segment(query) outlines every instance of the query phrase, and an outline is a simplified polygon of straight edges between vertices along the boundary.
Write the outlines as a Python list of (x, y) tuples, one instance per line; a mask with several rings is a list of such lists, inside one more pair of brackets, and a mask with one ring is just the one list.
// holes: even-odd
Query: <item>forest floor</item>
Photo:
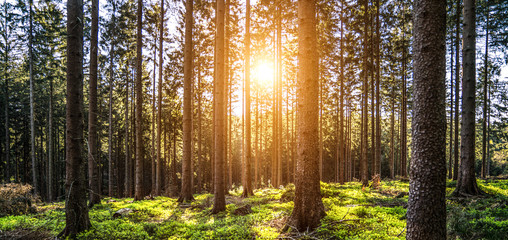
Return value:
[[(184, 204), (178, 204), (175, 198), (158, 197), (154, 199), (134, 202), (132, 198), (117, 199), (108, 197), (90, 210), (92, 228), (78, 236), (79, 239), (298, 239), (405, 239), (406, 211), (408, 196), (408, 182), (400, 181), (382, 181), (377, 188), (362, 188), (360, 183), (335, 184), (321, 183), (321, 190), (327, 214), (319, 228), (311, 232), (291, 233), (281, 231), (293, 208), (294, 186), (290, 185), (281, 189), (265, 188), (256, 190), (254, 196), (247, 198), (241, 198), (241, 188), (230, 192), (226, 198), (227, 204), (226, 211), (216, 215), (210, 215), (213, 199), (213, 194), (195, 194), (195, 202)], [(478, 180), (479, 186), (490, 195), (465, 199), (447, 197), (447, 226), (449, 239), (508, 239), (508, 180)], [(0, 217), (0, 239), (53, 239), (65, 227), (64, 202), (51, 203), (36, 203), (36, 213), (24, 215)], [(456, 182), (448, 181), (447, 186), (447, 196), (453, 191)], [(114, 215), (118, 210), (128, 208), (132, 212), (119, 216)]]

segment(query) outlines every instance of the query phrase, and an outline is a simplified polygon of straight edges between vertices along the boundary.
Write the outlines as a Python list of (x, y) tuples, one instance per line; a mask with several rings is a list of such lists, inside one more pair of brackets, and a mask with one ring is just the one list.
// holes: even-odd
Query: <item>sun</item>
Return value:
[(253, 76), (252, 74), (253, 80), (254, 82), (262, 87), (269, 87), (273, 85), (274, 74), (273, 63), (271, 63), (267, 61), (259, 61), (254, 65), (253, 72)]

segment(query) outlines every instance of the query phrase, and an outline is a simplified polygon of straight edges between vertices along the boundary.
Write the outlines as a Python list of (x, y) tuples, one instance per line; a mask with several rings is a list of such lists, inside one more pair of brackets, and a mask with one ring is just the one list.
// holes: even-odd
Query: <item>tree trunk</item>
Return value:
[(319, 89), (318, 80), (318, 63), (316, 22), (316, 0), (299, 0), (298, 5), (298, 17), (299, 21), (298, 26), (298, 69), (297, 96), (299, 96), (297, 117), (299, 126), (297, 129), (297, 137), (298, 157), (295, 190), (294, 208), (285, 228), (294, 228), (299, 231), (314, 230), (320, 223), (320, 219), (325, 216), (324, 208), (321, 197), (319, 175), (319, 150), (315, 148), (315, 143), (319, 141), (318, 137), (319, 133), (318, 125), (319, 111), (318, 95)]
[(113, 198), (114, 194), (114, 171), (117, 167), (114, 165), (113, 152), (113, 114), (112, 110), (113, 94), (113, 86), (114, 78), (113, 61), (114, 57), (113, 56), (114, 48), (113, 43), (111, 43), (110, 50), (110, 66), (109, 93), (108, 112), (109, 110), (108, 117), (108, 195)]
[(143, 199), (143, 175), (144, 155), (143, 132), (143, 121), (142, 117), (143, 107), (142, 109), (143, 101), (143, 93), (142, 70), (142, 26), (143, 0), (138, 0), (137, 17), (137, 39), (136, 44), (137, 46), (136, 74), (136, 107), (135, 111), (136, 133), (136, 151), (135, 182), (135, 193), (134, 200), (138, 201)]
[(417, 0), (414, 6), (414, 40), (413, 47), (415, 56), (414, 71), (414, 98), (412, 127), (413, 133), (412, 161), (410, 165), (410, 186), (407, 216), (407, 239), (446, 239), (446, 165), (446, 106), (445, 102), (446, 88), (445, 80), (446, 70), (446, 2), (438, 0)]
[(98, 27), (99, 5), (99, 0), (92, 0), (92, 23), (91, 36), (90, 67), (89, 94), (89, 99), (88, 142), (88, 173), (90, 193), (89, 196), (89, 207), (91, 208), (95, 204), (100, 203), (100, 198), (98, 173), (97, 150), (97, 120), (98, 110), (97, 89), (98, 67)]
[(376, 59), (376, 88), (375, 90), (376, 94), (375, 98), (376, 98), (376, 136), (375, 156), (374, 160), (376, 168), (375, 174), (379, 174), (380, 179), (381, 177), (381, 112), (380, 107), (381, 103), (380, 92), (380, 86), (381, 82), (380, 73), (380, 64), (381, 66), (380, 57), (380, 46), (381, 42), (380, 40), (381, 36), (380, 29), (380, 1), (376, 0), (376, 41), (375, 45)]
[(223, 107), (224, 103), (224, 86), (225, 78), (224, 33), (224, 16), (225, 10), (224, 5), (224, 0), (217, 0), (216, 31), (217, 35), (216, 40), (216, 73), (214, 95), (215, 102), (214, 107), (216, 116), (215, 117), (215, 131), (214, 135), (215, 141), (215, 154), (214, 159), (215, 159), (214, 200), (212, 212), (214, 214), (221, 212), (225, 210), (225, 197), (224, 164), (224, 129), (224, 124), (225, 112)]
[(464, 0), (464, 12), (463, 27), (464, 31), (463, 42), (463, 74), (462, 97), (462, 118), (460, 163), (457, 186), (453, 194), (466, 196), (473, 195), (478, 195), (483, 192), (478, 188), (475, 175), (475, 114), (476, 110), (475, 107), (476, 75), (475, 54), (476, 48), (475, 39), (476, 41), (475, 22), (475, 0)]
[(132, 195), (131, 186), (130, 182), (131, 178), (130, 176), (131, 170), (130, 150), (129, 146), (130, 144), (130, 140), (129, 135), (130, 137), (129, 126), (129, 79), (128, 68), (126, 68), (125, 84), (126, 88), (125, 105), (125, 156), (125, 181), (124, 179), (125, 187), (125, 197), (131, 197)]
[(33, 67), (33, 61), (32, 44), (33, 40), (32, 39), (33, 25), (32, 8), (33, 0), (29, 0), (29, 16), (30, 20), (29, 33), (29, 61), (30, 95), (30, 115), (31, 149), (32, 179), (33, 191), (35, 195), (39, 193), (39, 188), (37, 177), (37, 170), (35, 152), (35, 133), (34, 110), (34, 90)]
[(454, 75), (453, 68), (453, 59), (454, 55), (453, 46), (453, 37), (450, 41), (450, 47), (451, 51), (450, 58), (450, 116), (449, 137), (449, 157), (448, 178), (452, 180), (453, 172), (453, 165), (452, 167), (453, 159), (453, 151), (454, 153), (453, 144), (453, 121), (454, 105), (453, 107), (454, 101), (454, 92), (453, 88), (454, 84), (453, 73)]
[[(403, 178), (407, 177), (407, 90), (406, 67), (407, 57), (405, 41), (406, 41), (405, 35), (406, 31), (405, 24), (403, 24), (402, 31), (403, 31), (402, 46), (402, 83), (401, 118), (400, 143), (400, 155), (401, 155), (400, 174)], [(407, 15), (406, 14), (406, 9), (404, 4), (403, 7), (403, 16)], [(403, 21), (405, 23), (405, 16)]]
[(483, 129), (482, 136), (482, 161), (481, 176), (484, 180), (488, 176), (486, 164), (487, 164), (487, 143), (488, 145), (487, 138), (487, 115), (489, 110), (487, 105), (488, 97), (488, 84), (489, 86), (488, 77), (488, 60), (489, 52), (488, 54), (489, 48), (489, 9), (487, 5), (487, 11), (486, 13), (487, 17), (486, 24), (485, 49), (484, 72), (483, 100), (483, 112), (482, 131)]
[(243, 173), (244, 173), (243, 180), (243, 190), (242, 197), (248, 197), (253, 195), (251, 177), (251, 163), (252, 157), (251, 134), (251, 107), (250, 84), (250, 10), (250, 0), (246, 0), (246, 24), (245, 47), (245, 99), (245, 122), (246, 120), (245, 133), (246, 137), (245, 158)]
[(190, 201), (194, 200), (192, 193), (193, 193), (192, 187), (192, 113), (192, 83), (193, 61), (192, 39), (193, 17), (193, 0), (186, 0), (185, 29), (184, 72), (184, 99), (183, 110), (184, 108), (183, 117), (183, 148), (182, 171), (182, 185), (181, 194), (178, 200), (180, 202)]
[(66, 237), (69, 236), (72, 238), (78, 233), (86, 230), (91, 226), (88, 213), (86, 190), (87, 186), (85, 176), (86, 162), (83, 156), (83, 132), (84, 128), (83, 123), (83, 20), (83, 0), (69, 0), (67, 3), (67, 83), (66, 134), (66, 180), (65, 184), (66, 188), (66, 225), (63, 231), (58, 235)]
[(345, 6), (341, 5), (340, 28), (341, 28), (340, 41), (340, 78), (339, 113), (339, 135), (338, 158), (338, 165), (339, 165), (338, 169), (339, 173), (338, 182), (343, 185), (345, 181), (345, 149), (344, 144), (345, 146), (344, 135), (344, 96), (345, 92), (344, 89), (345, 85), (344, 72), (344, 44), (343, 23), (344, 19), (343, 18), (344, 7)]
[(364, 17), (363, 40), (363, 51), (364, 49), (363, 58), (362, 76), (363, 82), (363, 93), (362, 102), (363, 100), (362, 109), (362, 121), (361, 128), (362, 126), (361, 137), (362, 138), (361, 145), (361, 157), (360, 166), (362, 187), (368, 186), (368, 158), (367, 154), (368, 144), (368, 84), (368, 36), (367, 32), (368, 22), (368, 0), (363, 0)]
[(455, 0), (457, 1), (456, 10), (456, 25), (455, 48), (455, 105), (454, 128), (455, 129), (454, 144), (454, 163), (453, 176), (453, 180), (458, 180), (459, 156), (459, 103), (460, 95), (459, 97), (460, 73), (461, 69), (460, 68), (460, 61), (459, 63), (460, 55), (460, 50), (459, 52), (460, 44), (460, 19), (461, 7), (460, 0)]
[(161, 153), (162, 151), (161, 139), (162, 131), (162, 94), (163, 72), (163, 65), (164, 61), (163, 57), (164, 47), (164, 13), (165, 15), (164, 2), (166, 0), (161, 0), (161, 9), (159, 35), (159, 70), (158, 93), (157, 114), (157, 158), (156, 167), (155, 190), (155, 195), (157, 196), (161, 195), (161, 191), (163, 182), (162, 178), (163, 160)]

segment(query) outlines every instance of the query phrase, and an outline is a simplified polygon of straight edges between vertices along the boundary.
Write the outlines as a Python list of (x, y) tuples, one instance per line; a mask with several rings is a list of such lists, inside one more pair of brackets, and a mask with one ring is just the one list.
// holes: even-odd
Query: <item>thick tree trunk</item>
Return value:
[(414, 7), (414, 40), (413, 44), (414, 60), (414, 96), (412, 130), (413, 137), (412, 160), (410, 167), (410, 186), (407, 216), (407, 239), (446, 239), (446, 201), (445, 197), (446, 173), (446, 106), (445, 102), (446, 88), (445, 82), (446, 66), (445, 56), (446, 52), (446, 2), (439, 0), (416, 0)]
[(135, 156), (136, 160), (135, 167), (135, 193), (134, 200), (137, 201), (142, 200), (144, 195), (143, 188), (143, 175), (144, 155), (143, 132), (143, 115), (142, 117), (143, 109), (142, 107), (143, 103), (143, 92), (142, 69), (142, 22), (143, 4), (143, 0), (138, 0), (137, 19), (137, 39), (136, 44), (137, 46), (136, 74), (136, 82), (135, 86), (136, 90), (136, 107), (135, 111), (136, 133), (135, 137), (136, 147), (136, 152)]
[(252, 157), (251, 134), (251, 107), (250, 84), (250, 9), (250, 0), (246, 0), (246, 24), (245, 47), (245, 101), (245, 119), (246, 123), (245, 130), (246, 141), (245, 142), (246, 146), (245, 159), (243, 173), (243, 190), (242, 197), (248, 197), (253, 195), (251, 177), (251, 163)]
[(224, 119), (225, 118), (224, 99), (225, 70), (224, 41), (224, 14), (225, 16), (224, 0), (217, 0), (216, 30), (217, 34), (216, 41), (216, 72), (214, 92), (214, 97), (215, 101), (214, 105), (215, 113), (215, 130), (214, 134), (215, 144), (214, 163), (215, 161), (214, 192), (214, 203), (212, 213), (215, 214), (225, 210), (225, 192), (224, 169), (224, 136), (225, 132)]
[(312, 230), (319, 226), (321, 218), (325, 216), (324, 208), (321, 197), (319, 175), (319, 150), (315, 148), (315, 143), (319, 141), (318, 119), (319, 115), (318, 100), (317, 94), (319, 90), (318, 81), (318, 61), (316, 23), (316, 0), (300, 0), (298, 3), (298, 17), (299, 21), (298, 26), (298, 79), (297, 85), (298, 107), (297, 117), (299, 126), (297, 129), (297, 138), (298, 157), (295, 187), (296, 187), (293, 211), (287, 223), (286, 228), (294, 228), (299, 231)]
[(89, 194), (89, 207), (91, 208), (95, 204), (100, 203), (99, 181), (98, 177), (99, 173), (98, 171), (97, 152), (97, 121), (98, 109), (97, 90), (98, 68), (98, 27), (99, 5), (99, 0), (92, 0), (92, 23), (91, 36), (90, 67), (89, 94), (89, 99), (88, 142), (88, 162)]
[(192, 118), (192, 100), (193, 56), (192, 43), (193, 13), (193, 0), (186, 0), (185, 31), (184, 68), (184, 83), (183, 126), (183, 148), (182, 171), (182, 187), (180, 196), (178, 200), (180, 202), (190, 201), (194, 200), (192, 193), (193, 193), (192, 187)]
[(457, 186), (453, 194), (466, 196), (473, 195), (477, 195), (482, 193), (477, 184), (475, 174), (475, 116), (476, 108), (475, 103), (476, 99), (475, 95), (476, 87), (476, 73), (475, 56), (476, 46), (475, 42), (476, 38), (475, 25), (475, 0), (464, 0), (464, 12), (463, 27), (464, 31), (463, 42), (463, 74), (462, 97), (462, 118), (460, 162)]
[(68, 236), (73, 237), (78, 233), (86, 230), (91, 226), (88, 213), (86, 190), (87, 186), (85, 175), (86, 169), (86, 162), (83, 156), (83, 134), (84, 130), (83, 117), (83, 19), (83, 0), (69, 0), (67, 3), (67, 91), (66, 102), (67, 106), (66, 111), (66, 180), (65, 184), (66, 188), (66, 226), (59, 236)]
[(161, 9), (159, 35), (159, 72), (158, 87), (157, 120), (157, 158), (156, 167), (155, 190), (155, 195), (157, 196), (161, 195), (162, 186), (163, 182), (162, 175), (163, 164), (161, 139), (162, 131), (162, 94), (163, 72), (163, 65), (164, 61), (163, 57), (164, 47), (164, 13), (165, 15), (164, 2), (166, 0), (161, 0)]

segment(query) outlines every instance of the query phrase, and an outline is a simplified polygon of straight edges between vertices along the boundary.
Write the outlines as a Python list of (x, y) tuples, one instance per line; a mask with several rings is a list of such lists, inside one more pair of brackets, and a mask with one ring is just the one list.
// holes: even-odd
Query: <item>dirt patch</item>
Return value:
[(27, 240), (47, 240), (56, 238), (49, 233), (50, 232), (40, 231), (36, 231), (21, 229), (22, 230), (6, 231), (4, 232), (0, 231), (0, 239), (3, 240), (11, 239), (14, 240), (22, 240), (20, 239)]

